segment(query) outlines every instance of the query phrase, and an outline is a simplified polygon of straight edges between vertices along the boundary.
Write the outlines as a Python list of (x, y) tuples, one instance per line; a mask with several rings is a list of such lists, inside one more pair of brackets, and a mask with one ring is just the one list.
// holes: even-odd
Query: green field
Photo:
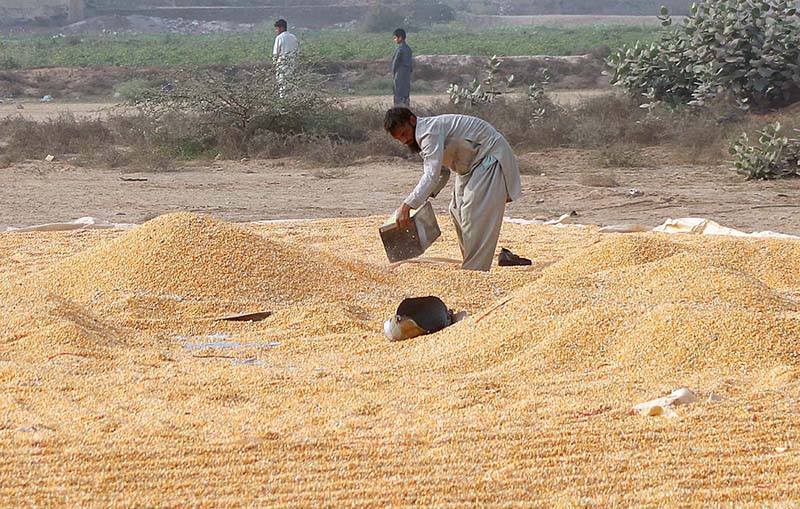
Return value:
[[(248, 34), (192, 36), (185, 35), (133, 36), (78, 36), (14, 39), (0, 41), (0, 69), (57, 66), (81, 67), (99, 65), (130, 66), (130, 67), (235, 64), (260, 61), (269, 58), (274, 36), (273, 32), (252, 32)], [(567, 28), (547, 27), (523, 27), (486, 29), (478, 32), (459, 26), (433, 26), (424, 32), (410, 33), (408, 40), (416, 55), (433, 54), (464, 54), (490, 56), (533, 55), (568, 55), (582, 53), (600, 45), (607, 45), (612, 48), (639, 40), (654, 40), (658, 35), (657, 29), (627, 26), (587, 26)], [(304, 54), (328, 60), (359, 60), (389, 58), (395, 45), (389, 34), (369, 34), (345, 29), (298, 32)]]

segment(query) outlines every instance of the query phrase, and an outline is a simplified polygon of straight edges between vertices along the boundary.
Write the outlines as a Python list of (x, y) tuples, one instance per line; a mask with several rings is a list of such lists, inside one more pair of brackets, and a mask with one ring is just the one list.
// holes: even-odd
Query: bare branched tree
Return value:
[(317, 115), (331, 108), (333, 101), (323, 91), (324, 76), (312, 72), (310, 62), (299, 60), (287, 69), (277, 69), (270, 63), (251, 68), (233, 67), (180, 70), (170, 82), (159, 88), (146, 91), (132, 102), (146, 115), (157, 120), (173, 115), (194, 115), (200, 124), (231, 127), (237, 132), (243, 146), (257, 131), (268, 131), (283, 134), (294, 134), (304, 132)]

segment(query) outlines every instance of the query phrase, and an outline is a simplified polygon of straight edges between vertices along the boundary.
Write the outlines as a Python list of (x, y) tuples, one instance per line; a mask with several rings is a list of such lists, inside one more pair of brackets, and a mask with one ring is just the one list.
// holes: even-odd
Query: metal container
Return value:
[(411, 213), (412, 224), (407, 228), (400, 228), (393, 217), (379, 229), (381, 238), (388, 258), (392, 263), (417, 257), (421, 255), (441, 234), (436, 217), (430, 202), (426, 202), (423, 206)]

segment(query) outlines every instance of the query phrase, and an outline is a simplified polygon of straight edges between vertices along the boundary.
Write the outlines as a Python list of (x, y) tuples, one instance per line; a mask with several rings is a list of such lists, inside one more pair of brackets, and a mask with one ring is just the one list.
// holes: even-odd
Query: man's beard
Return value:
[(416, 139), (413, 139), (412, 142), (408, 143), (407, 146), (410, 151), (415, 154), (419, 154), (421, 152), (421, 148)]

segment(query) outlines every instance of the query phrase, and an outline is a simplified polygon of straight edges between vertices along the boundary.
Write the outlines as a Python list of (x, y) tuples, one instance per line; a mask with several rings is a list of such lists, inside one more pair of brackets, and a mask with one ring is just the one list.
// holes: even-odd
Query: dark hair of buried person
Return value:
[(284, 19), (278, 19), (274, 24), (275, 27), (279, 27), (284, 29), (285, 31), (287, 28), (287, 21)]
[(399, 37), (404, 40), (406, 39), (406, 31), (400, 27), (393, 32), (393, 35)]

